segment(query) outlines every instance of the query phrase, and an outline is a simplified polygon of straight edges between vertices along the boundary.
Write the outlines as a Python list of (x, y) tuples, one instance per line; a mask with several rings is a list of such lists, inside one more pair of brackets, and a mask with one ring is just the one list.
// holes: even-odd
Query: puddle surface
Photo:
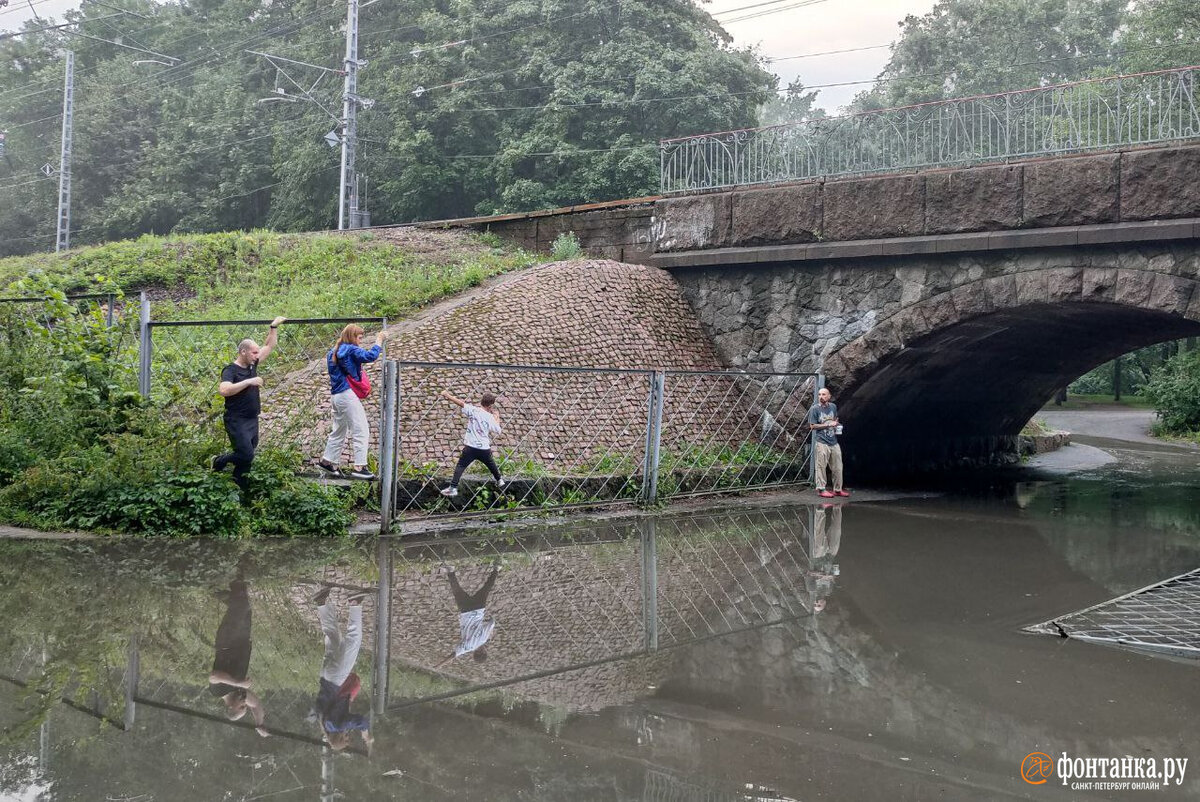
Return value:
[[(825, 509), (795, 506), (503, 530), (494, 536), (425, 543), (0, 543), (0, 726), (0, 800), (327, 800), (338, 799), (507, 800), (853, 800), (1142, 798), (1118, 792), (1073, 792), (1056, 778), (1036, 787), (1020, 778), (1025, 755), (1185, 757), (1199, 765), (1200, 665), (1020, 632), (1022, 628), (1200, 566), (1200, 500), (1192, 468), (1130, 454), (1108, 472), (972, 494)], [(1158, 792), (1167, 798), (1200, 799), (1200, 765), (1180, 785)], [(362, 592), (360, 647), (355, 655), (350, 599)], [(324, 583), (331, 587), (323, 613), (313, 599)], [(322, 634), (322, 614), (337, 644), (329, 651)]]

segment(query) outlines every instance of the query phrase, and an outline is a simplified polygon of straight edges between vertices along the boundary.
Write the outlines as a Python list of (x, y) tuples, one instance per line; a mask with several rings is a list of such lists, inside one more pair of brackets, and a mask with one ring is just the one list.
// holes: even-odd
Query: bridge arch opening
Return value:
[[(846, 429), (843, 439), (847, 461), (858, 478), (895, 478), (919, 470), (1004, 461), (1015, 455), (1017, 434), (1057, 390), (1092, 369), (1130, 351), (1153, 344), (1200, 335), (1200, 307), (1190, 304), (1192, 297), (1200, 299), (1193, 280), (1171, 277), (1170, 292), (1159, 294), (1160, 303), (1099, 300), (1078, 297), (1052, 301), (1009, 299), (1007, 303), (991, 304), (985, 286), (965, 286), (918, 304), (830, 355), (826, 362), (827, 383), (834, 390)], [(957, 303), (943, 296), (957, 295)]]

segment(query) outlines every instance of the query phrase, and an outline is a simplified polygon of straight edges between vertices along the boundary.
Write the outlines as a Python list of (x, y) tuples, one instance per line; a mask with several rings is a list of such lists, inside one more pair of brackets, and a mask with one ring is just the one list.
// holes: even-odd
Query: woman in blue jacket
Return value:
[(347, 436), (352, 440), (354, 467), (350, 474), (351, 478), (367, 480), (374, 479), (374, 474), (369, 470), (367, 462), (369, 435), (369, 425), (361, 401), (351, 387), (348, 376), (361, 381), (363, 374), (363, 364), (375, 361), (382, 352), (383, 331), (377, 334), (374, 345), (368, 349), (360, 347), (364, 331), (360, 325), (350, 324), (343, 329), (338, 341), (326, 356), (332, 397), (333, 424), (322, 459), (318, 463), (321, 468), (337, 477), (341, 475), (339, 464)]

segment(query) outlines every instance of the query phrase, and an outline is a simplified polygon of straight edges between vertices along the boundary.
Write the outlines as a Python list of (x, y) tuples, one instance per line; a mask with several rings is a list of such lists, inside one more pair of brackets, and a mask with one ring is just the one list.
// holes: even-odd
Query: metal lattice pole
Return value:
[(66, 53), (62, 123), (62, 131), (59, 176), (59, 199), (57, 217), (57, 235), (55, 251), (59, 252), (69, 248), (70, 230), (72, 131), (73, 115), (73, 86), (74, 54), (69, 49)]
[(346, 51), (344, 65), (345, 74), (341, 144), (341, 166), (338, 229), (357, 228), (357, 179), (355, 168), (357, 125), (356, 120), (357, 100), (358, 40), (358, 0), (348, 0), (346, 24)]

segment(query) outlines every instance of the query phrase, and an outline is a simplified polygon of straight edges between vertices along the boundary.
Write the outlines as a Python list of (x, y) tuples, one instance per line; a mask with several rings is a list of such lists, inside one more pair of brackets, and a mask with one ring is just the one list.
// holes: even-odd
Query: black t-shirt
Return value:
[[(235, 579), (230, 585), (227, 609), (219, 625), (215, 641), (215, 656), (212, 670), (226, 673), (238, 681), (244, 681), (248, 675), (252, 648), (251, 633), (252, 615), (246, 582)], [(236, 691), (244, 699), (245, 690), (236, 686), (220, 683), (212, 683), (209, 690), (213, 695), (220, 696)]]
[[(258, 386), (251, 386), (234, 395), (225, 397), (225, 417), (238, 418), (257, 418), (261, 410)], [(220, 380), (235, 383), (257, 376), (257, 362), (253, 363), (248, 367), (242, 367), (235, 362), (224, 367)]]

